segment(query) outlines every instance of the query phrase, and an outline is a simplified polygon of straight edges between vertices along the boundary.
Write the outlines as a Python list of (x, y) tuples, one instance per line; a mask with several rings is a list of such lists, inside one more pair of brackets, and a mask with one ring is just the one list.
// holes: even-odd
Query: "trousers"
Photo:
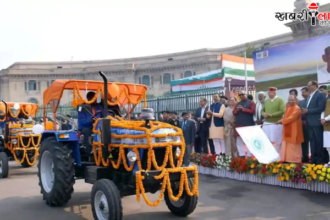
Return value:
[(213, 139), (213, 142), (215, 150), (215, 154), (225, 154), (225, 140), (223, 139)]

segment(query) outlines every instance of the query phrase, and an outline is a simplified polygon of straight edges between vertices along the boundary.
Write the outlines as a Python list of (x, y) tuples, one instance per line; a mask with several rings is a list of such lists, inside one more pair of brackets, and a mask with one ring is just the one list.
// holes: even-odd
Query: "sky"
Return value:
[[(186, 51), (204, 48), (224, 48), (284, 33), (290, 32), (289, 28), (275, 18), (275, 12), (291, 12), (294, 8), (294, 0), (163, 0), (49, 0), (45, 1), (37, 0), (0, 0), (0, 69), (6, 68), (15, 62), (34, 61), (61, 61), (98, 60), (146, 56)], [(329, 0), (318, 0), (320, 4), (329, 3)]]

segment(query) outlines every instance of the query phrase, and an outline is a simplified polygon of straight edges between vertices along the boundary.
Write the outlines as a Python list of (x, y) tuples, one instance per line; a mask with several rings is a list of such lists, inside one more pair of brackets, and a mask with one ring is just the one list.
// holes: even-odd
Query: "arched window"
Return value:
[(38, 104), (38, 103), (37, 99), (33, 98), (31, 98), (31, 100), (30, 98), (28, 102), (31, 103)]
[(171, 80), (171, 74), (169, 73), (165, 73), (163, 76), (163, 84), (170, 84)]
[(148, 75), (144, 75), (142, 78), (142, 84), (148, 86), (150, 86), (150, 76)]
[(192, 72), (190, 71), (185, 71), (184, 74), (184, 78), (192, 76)]
[(29, 91), (30, 90), (37, 90), (37, 84), (35, 80), (30, 80), (28, 84)]

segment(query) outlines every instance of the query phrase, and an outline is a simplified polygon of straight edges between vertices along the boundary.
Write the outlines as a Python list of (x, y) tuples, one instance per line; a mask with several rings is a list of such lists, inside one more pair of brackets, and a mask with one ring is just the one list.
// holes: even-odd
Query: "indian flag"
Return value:
[[(233, 55), (222, 54), (221, 57), (222, 74), (225, 78), (229, 78), (229, 77), (235, 80), (245, 80), (245, 72), (244, 57), (233, 56)], [(249, 81), (255, 81), (254, 66), (253, 59), (247, 58), (246, 59), (247, 79)]]
[(205, 73), (181, 79), (176, 80), (172, 80), (171, 83), (172, 92), (177, 92), (188, 91), (204, 89), (220, 87), (223, 87), (223, 82), (221, 73), (221, 69), (217, 70), (215, 70)]

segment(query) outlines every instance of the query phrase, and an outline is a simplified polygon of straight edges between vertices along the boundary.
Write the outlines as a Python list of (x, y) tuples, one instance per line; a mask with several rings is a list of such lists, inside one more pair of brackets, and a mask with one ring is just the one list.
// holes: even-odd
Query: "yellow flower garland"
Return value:
[[(104, 88), (101, 86), (99, 86), (95, 92), (95, 95), (92, 100), (88, 101), (89, 100), (84, 99), (79, 89), (79, 87), (77, 83), (76, 82), (73, 88), (73, 103), (78, 104), (78, 99), (83, 101), (83, 102), (87, 104), (91, 104), (95, 102), (100, 92), (101, 94), (102, 99), (104, 99)], [(128, 91), (127, 88), (124, 88), (121, 92), (120, 90), (119, 96), (116, 100), (112, 101), (107, 101), (109, 106), (120, 105), (119, 100), (124, 96), (128, 101), (128, 103), (135, 105), (136, 105), (141, 102), (142, 99), (146, 100), (146, 93), (143, 94), (135, 101), (132, 100)], [(144, 107), (146, 107), (146, 102), (144, 102)]]
[[(125, 134), (123, 135), (111, 134), (111, 137), (121, 139), (125, 138), (138, 139), (146, 139), (148, 143), (136, 145), (116, 144), (109, 144), (108, 148), (111, 153), (113, 148), (119, 148), (119, 153), (117, 163), (110, 158), (106, 162), (102, 157), (102, 149), (103, 143), (93, 141), (93, 149), (95, 161), (98, 166), (110, 166), (109, 161), (113, 167), (113, 168), (118, 169), (122, 163), (127, 171), (132, 171), (136, 162), (138, 165), (139, 171), (136, 172), (136, 191), (137, 201), (140, 201), (140, 195), (142, 195), (146, 203), (151, 206), (157, 206), (162, 201), (166, 188), (171, 200), (176, 201), (182, 196), (184, 188), (186, 192), (189, 196), (198, 196), (198, 174), (196, 166), (190, 167), (180, 167), (182, 166), (185, 149), (184, 138), (182, 132), (182, 130), (176, 127), (165, 123), (157, 122), (150, 122), (150, 129), (144, 127), (146, 122), (142, 121), (133, 122), (120, 119), (117, 121), (113, 118), (109, 116), (111, 120), (111, 128), (118, 128), (129, 129), (138, 131), (142, 131), (146, 134), (136, 135), (131, 135)], [(141, 175), (142, 167), (139, 151), (139, 149), (148, 149), (147, 167), (145, 172), (150, 171), (153, 165), (156, 170), (161, 170), (161, 173), (153, 178), (158, 180), (163, 179), (161, 192), (157, 202), (152, 202), (147, 198), (143, 184), (144, 177)], [(181, 173), (179, 192), (177, 196), (173, 195), (169, 173)], [(180, 136), (180, 143), (173, 142), (165, 143), (152, 143), (152, 138), (164, 138), (170, 136)], [(157, 163), (155, 156), (154, 148), (166, 148), (163, 164), (159, 166)], [(138, 159), (129, 166), (128, 166), (125, 153), (125, 149), (132, 149), (135, 153)], [(181, 148), (181, 152), (177, 164), (174, 165), (172, 147), (176, 146)], [(162, 129), (163, 128), (170, 128), (175, 130), (175, 133), (165, 134), (152, 134), (152, 132), (158, 129)], [(193, 171), (194, 175), (194, 183), (190, 191), (188, 177), (186, 171)], [(95, 128), (101, 119), (99, 119), (95, 122), (93, 129), (93, 133), (97, 135), (102, 133)], [(166, 168), (168, 163), (170, 164), (171, 168)]]
[[(25, 161), (31, 166), (35, 165), (36, 162), (39, 154), (39, 148), (41, 140), (41, 134), (37, 134), (37, 135), (33, 134), (25, 135), (20, 134), (21, 131), (22, 133), (22, 129), (17, 131), (10, 131), (11, 134), (15, 134), (18, 133), (18, 135), (16, 136), (8, 136), (9, 140), (10, 138), (10, 143), (5, 143), (5, 148), (6, 148), (11, 151), (12, 154), (15, 160), (18, 164), (22, 164)], [(35, 155), (33, 161), (30, 161), (29, 157), (28, 156), (28, 151), (35, 151)], [(16, 152), (16, 151), (23, 151), (23, 155), (20, 161), (17, 157)], [(14, 128), (21, 128), (21, 125), (15, 124), (10, 126), (10, 130)], [(32, 128), (33, 125), (24, 125), (23, 128)], [(28, 137), (28, 142), (25, 146), (23, 139), (27, 139)], [(13, 139), (17, 139), (17, 144), (13, 144), (12, 141)], [(37, 142), (35, 142), (34, 138), (37, 138)]]

